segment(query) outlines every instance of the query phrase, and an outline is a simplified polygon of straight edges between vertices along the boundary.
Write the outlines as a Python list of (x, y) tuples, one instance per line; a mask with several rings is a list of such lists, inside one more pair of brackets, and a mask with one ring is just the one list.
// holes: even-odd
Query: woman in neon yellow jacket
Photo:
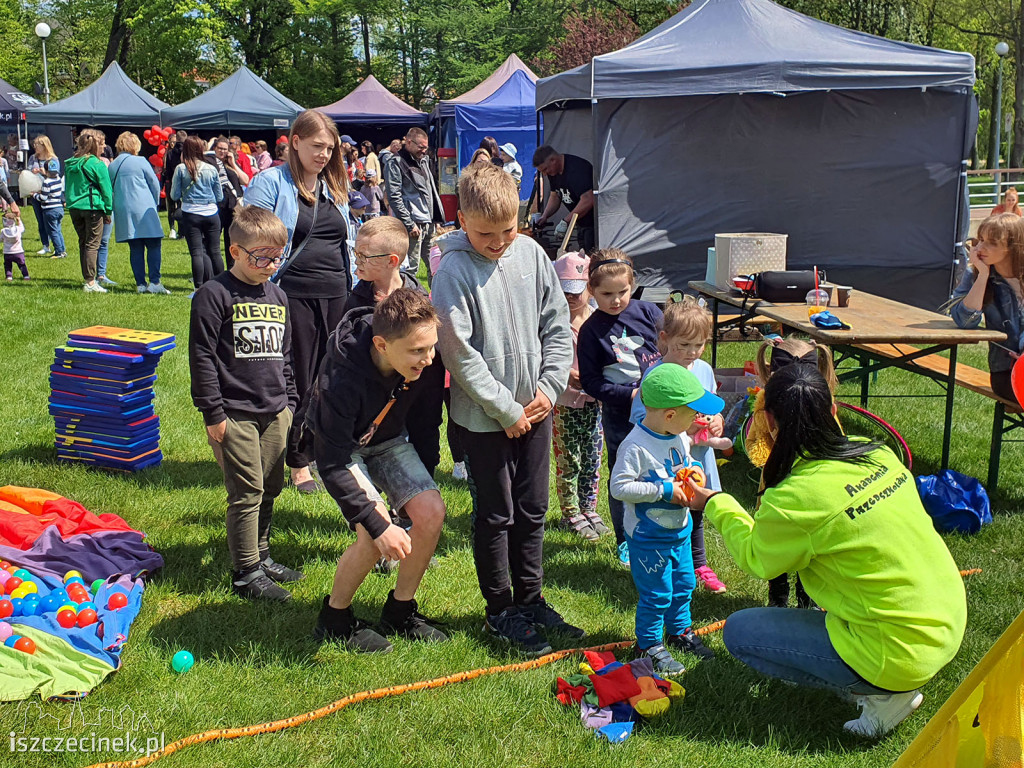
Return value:
[(829, 689), (858, 698), (862, 716), (845, 724), (844, 729), (867, 737), (886, 734), (920, 705), (922, 697), (918, 690), (955, 656), (961, 644), (966, 622), (966, 595), (957, 567), (921, 504), (913, 477), (887, 447), (843, 435), (836, 421), (831, 393), (820, 373), (810, 365), (790, 365), (773, 375), (765, 390), (765, 408), (775, 441), (764, 469), (765, 490), (755, 518), (729, 495), (695, 488), (694, 510), (703, 508), (707, 519), (719, 530), (730, 553), (742, 570), (763, 580), (797, 570), (809, 595), (824, 611), (777, 608), (750, 608), (733, 613), (727, 621), (723, 639), (730, 653), (761, 673), (798, 684)]

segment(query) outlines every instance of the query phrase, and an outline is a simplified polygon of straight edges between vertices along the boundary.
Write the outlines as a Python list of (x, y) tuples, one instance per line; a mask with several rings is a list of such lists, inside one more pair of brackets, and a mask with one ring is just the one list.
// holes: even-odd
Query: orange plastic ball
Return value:
[(14, 649), (30, 654), (34, 654), (36, 650), (36, 645), (32, 639), (27, 637), (21, 637), (14, 645)]

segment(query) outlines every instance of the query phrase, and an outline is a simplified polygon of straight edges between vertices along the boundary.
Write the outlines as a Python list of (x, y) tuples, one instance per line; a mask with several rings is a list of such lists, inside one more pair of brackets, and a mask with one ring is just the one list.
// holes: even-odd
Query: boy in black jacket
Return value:
[(275, 583), (301, 580), (304, 574), (273, 561), (269, 555), (269, 535), (274, 501), (284, 485), (284, 458), (287, 436), (298, 401), (290, 364), (290, 327), (287, 298), (281, 288), (268, 281), (281, 262), (288, 235), (285, 226), (271, 211), (247, 206), (231, 226), (233, 267), (197, 289), (191, 307), (189, 346), (192, 397), (205, 422), (208, 439), (223, 473), (228, 494), (227, 537), (233, 565), (232, 589), (242, 597), (288, 601), (292, 594)]
[[(401, 562), (397, 582), (383, 609), (380, 624), (383, 634), (399, 634), (409, 638), (440, 641), (448, 638), (419, 614), (414, 596), (437, 545), (446, 509), (432, 477), (439, 458), (438, 434), (433, 411), (423, 403), (436, 400), (442, 380), (422, 376), (434, 358), (438, 321), (436, 312), (423, 292), (401, 287), (373, 308), (358, 308), (347, 313), (331, 337), (328, 351), (314, 384), (305, 424), (313, 433), (314, 453), (321, 478), (358, 537), (339, 560), (331, 594), (324, 598), (314, 633), (319, 640), (339, 640), (352, 650), (390, 652), (390, 642), (354, 617), (351, 605), (354, 594), (381, 555)], [(393, 523), (377, 488), (384, 490), (392, 507), (403, 512), (413, 521), (409, 533)]]

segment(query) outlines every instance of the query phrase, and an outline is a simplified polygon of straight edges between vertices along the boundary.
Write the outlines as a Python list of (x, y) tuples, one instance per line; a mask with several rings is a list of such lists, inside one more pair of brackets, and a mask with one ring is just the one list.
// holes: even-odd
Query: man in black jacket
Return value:
[[(422, 405), (440, 394), (430, 390), (443, 386), (443, 379), (421, 376), (433, 360), (439, 319), (428, 298), (421, 292), (401, 287), (375, 306), (348, 311), (331, 338), (328, 351), (313, 387), (304, 425), (313, 433), (314, 454), (322, 481), (358, 537), (339, 560), (331, 594), (324, 598), (314, 634), (320, 640), (340, 640), (353, 651), (390, 652), (390, 642), (354, 617), (351, 604), (355, 593), (380, 556), (401, 561), (396, 586), (386, 601), (380, 620), (381, 633), (433, 641), (449, 639), (419, 614), (414, 596), (437, 545), (446, 510), (432, 476), (439, 459), (438, 425), (433, 410)], [(382, 488), (392, 507), (403, 512), (413, 522), (409, 533), (393, 523), (377, 488)]]

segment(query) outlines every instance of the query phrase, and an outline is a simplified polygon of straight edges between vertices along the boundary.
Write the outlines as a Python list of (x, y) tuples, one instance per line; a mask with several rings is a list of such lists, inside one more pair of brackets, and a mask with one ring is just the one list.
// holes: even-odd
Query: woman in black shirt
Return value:
[(274, 210), (291, 233), (290, 249), (275, 279), (288, 296), (292, 331), (292, 367), (300, 402), (289, 437), (286, 462), (291, 469), (291, 479), (301, 493), (313, 493), (323, 489), (312, 476), (309, 466), (312, 457), (299, 444), (299, 434), (309, 400), (309, 390), (326, 350), (327, 340), (340, 321), (352, 282), (348, 246), (347, 204), (349, 184), (343, 161), (339, 135), (334, 122), (317, 111), (309, 110), (300, 114), (291, 128), (287, 162), (257, 175), (245, 192), (245, 203)]

